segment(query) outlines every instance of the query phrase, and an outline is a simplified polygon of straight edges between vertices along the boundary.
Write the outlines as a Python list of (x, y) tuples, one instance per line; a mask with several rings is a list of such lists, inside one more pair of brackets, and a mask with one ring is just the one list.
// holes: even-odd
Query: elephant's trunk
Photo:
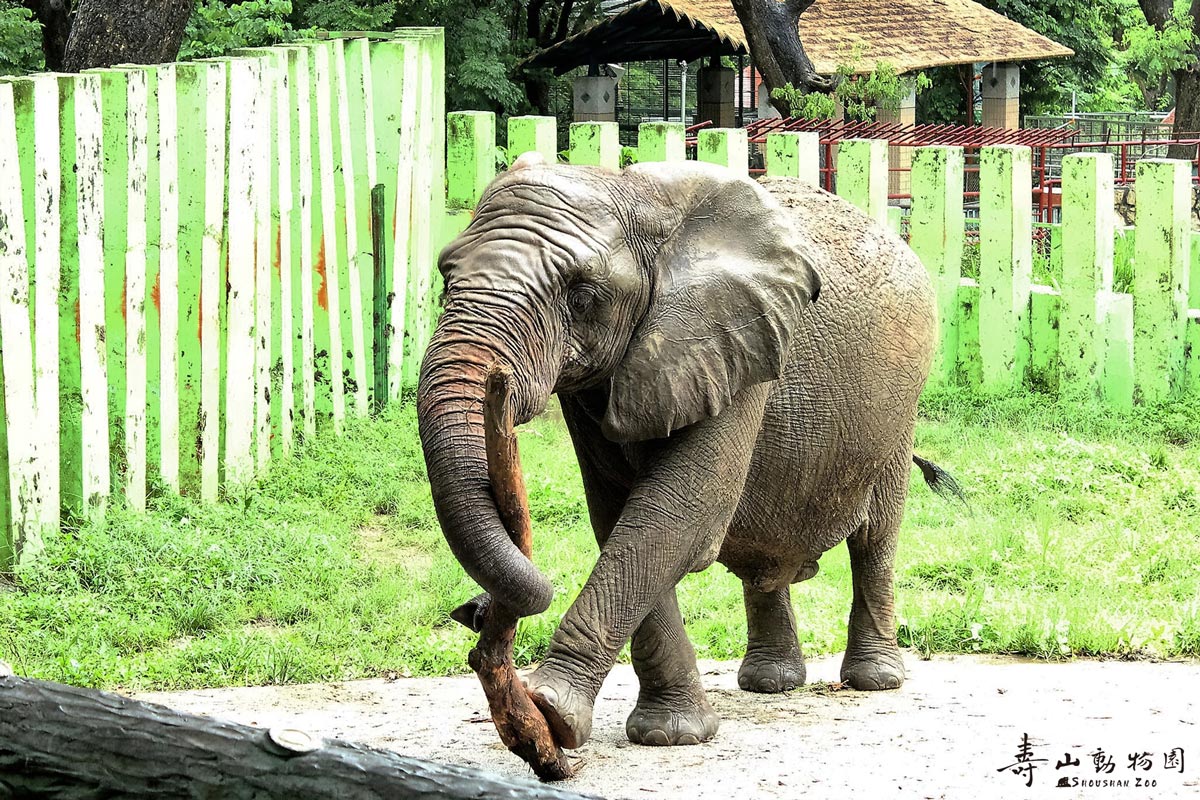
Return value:
[(455, 337), (447, 325), (441, 327), (422, 364), (418, 395), (419, 427), (434, 504), (446, 540), (466, 572), (496, 600), (520, 616), (536, 615), (549, 607), (553, 594), (552, 585), (512, 542), (500, 518), (488, 479), (482, 406), (488, 367), (497, 360), (510, 360), (494, 346), (483, 345), (476, 337)]

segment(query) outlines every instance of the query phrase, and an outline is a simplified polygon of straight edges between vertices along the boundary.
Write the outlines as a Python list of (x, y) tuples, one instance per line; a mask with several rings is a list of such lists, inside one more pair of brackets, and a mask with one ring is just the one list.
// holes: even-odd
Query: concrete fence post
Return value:
[(888, 161), (888, 143), (882, 140), (848, 139), (838, 144), (836, 183), (837, 194), (852, 203), (873, 219), (883, 225), (887, 225)]
[(1003, 392), (1021, 387), (1027, 375), (1030, 360), (1029, 331), (1029, 314), (1032, 278), (1031, 229), (1032, 225), (1031, 188), (1031, 150), (1024, 146), (1001, 145), (985, 147), (981, 151), (980, 207), (981, 264), (980, 269), (980, 345), (983, 386), (988, 391)]
[(813, 186), (820, 186), (820, 145), (819, 134), (815, 132), (771, 132), (766, 136), (765, 167), (769, 176), (796, 177)]
[(496, 175), (495, 158), (496, 141), (495, 116), (493, 112), (467, 111), (463, 112), (452, 112), (447, 115), (447, 206), (450, 211), (469, 211), (473, 210), (483, 191)]
[(1179, 393), (1183, 388), (1184, 347), (1188, 314), (1191, 183), (1188, 161), (1146, 158), (1138, 163), (1136, 177), (1137, 209), (1133, 287), (1134, 402), (1158, 402)]
[(682, 122), (644, 122), (639, 125), (638, 140), (638, 158), (640, 162), (669, 162), (686, 160), (685, 139), (685, 128)]
[(749, 163), (747, 132), (744, 128), (707, 128), (699, 130), (697, 144), (697, 160), (726, 167), (742, 175), (748, 175)]
[(916, 149), (912, 159), (912, 205), (909, 220), (910, 245), (925, 266), (931, 277), (936, 297), (940, 327), (940, 338), (929, 380), (931, 386), (952, 383), (955, 374), (958, 344), (958, 298), (964, 237), (963, 188), (964, 155), (962, 147), (927, 147)]
[(510, 117), (508, 121), (507, 134), (507, 151), (510, 164), (527, 152), (538, 152), (549, 165), (557, 163), (557, 122), (556, 117), (528, 115)]
[(569, 130), (569, 162), (574, 165), (600, 166), (615, 170), (620, 168), (620, 148), (618, 123), (610, 121), (572, 123)]
[(1113, 158), (1110, 153), (1070, 154), (1063, 159), (1062, 196), (1062, 291), (1059, 327), (1059, 386), (1064, 393), (1076, 397), (1095, 397), (1099, 391), (1104, 332), (1098, 310), (1099, 293), (1112, 291), (1115, 224), (1115, 213), (1113, 209)]

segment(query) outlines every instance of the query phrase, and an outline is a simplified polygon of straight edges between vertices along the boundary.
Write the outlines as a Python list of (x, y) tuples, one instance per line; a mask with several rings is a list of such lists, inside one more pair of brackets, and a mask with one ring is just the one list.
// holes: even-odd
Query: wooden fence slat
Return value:
[(35, 397), (34, 343), (31, 323), (25, 216), (12, 85), (0, 83), (0, 240), (0, 345), (3, 349), (0, 361), (3, 371), (3, 386), (6, 435), (8, 528), (2, 536), (18, 561), (26, 561), (42, 549), (43, 521), (40, 479), (44, 467), (41, 455), (41, 442), (36, 434), (38, 418)]
[(318, 378), (317, 411), (330, 416), (335, 433), (341, 434), (344, 418), (343, 350), (342, 345), (340, 269), (344, 252), (344, 236), (339, 236), (338, 189), (334, 173), (337, 154), (336, 130), (332, 116), (336, 82), (333, 73), (333, 44), (327, 40), (311, 45), (314, 104), (314, 194), (320, 194), (320, 243), (316, 258), (317, 299), (314, 329)]
[(87, 516), (95, 520), (103, 515), (111, 487), (110, 471), (105, 282), (104, 215), (105, 182), (101, 77), (95, 74), (76, 76), (75, 104), (76, 162), (78, 237), (79, 336), (80, 380), (82, 403), (82, 490)]
[[(353, 127), (351, 121), (351, 94), (355, 91), (349, 84), (347, 65), (347, 40), (336, 39), (331, 42), (334, 92), (332, 97), (337, 117), (337, 163), (341, 176), (338, 192), (339, 216), (342, 222), (342, 237), (339, 251), (338, 272), (342, 296), (340, 304), (341, 316), (344, 391), (349, 395), (350, 401), (347, 405), (352, 416), (364, 417), (368, 414), (367, 369), (365, 323), (363, 300), (365, 287), (364, 274), (365, 259), (363, 249), (369, 241), (362, 239), (359, 218), (363, 211), (356, 193), (362, 182), (358, 173), (365, 170), (361, 152), (356, 155), (353, 128), (361, 128), (361, 115)], [(357, 92), (361, 94), (361, 76)], [(363, 109), (359, 106), (355, 109), (361, 114)]]
[(211, 503), (217, 499), (219, 488), (221, 381), (223, 376), (221, 308), (225, 290), (225, 272), (222, 255), (225, 238), (225, 220), (227, 129), (226, 109), (228, 72), (225, 62), (214, 61), (205, 64), (207, 87), (205, 106), (206, 132), (204, 154), (204, 223), (201, 250), (199, 310), (200, 345), (200, 391), (199, 442), (201, 498)]
[(252, 448), (255, 417), (256, 340), (255, 333), (255, 260), (257, 256), (256, 227), (257, 209), (256, 186), (264, 179), (259, 175), (256, 143), (259, 133), (257, 121), (263, 112), (260, 65), (255, 58), (228, 59), (228, 172), (227, 181), (228, 223), (227, 312), (225, 365), (224, 468), (226, 484), (243, 488), (255, 478)]
[(120, 455), (127, 441), (124, 429), (128, 421), (126, 415), (127, 378), (126, 365), (126, 253), (128, 245), (129, 158), (128, 91), (129, 74), (124, 70), (98, 69), (86, 71), (97, 76), (101, 92), (103, 185), (101, 234), (104, 257), (104, 342), (107, 348), (106, 365), (108, 384), (110, 473), (113, 478), (113, 491), (126, 485), (126, 465)]
[(275, 95), (276, 103), (273, 121), (276, 156), (272, 159), (275, 192), (273, 205), (276, 247), (272, 285), (272, 305), (278, 312), (273, 330), (272, 351), (278, 353), (279, 378), (271, 382), (273, 429), (276, 435), (274, 450), (284, 457), (291, 456), (294, 437), (295, 386), (295, 333), (293, 271), (300, 265), (294, 242), (298, 240), (298, 216), (295, 212), (295, 198), (298, 193), (297, 178), (297, 149), (294, 145), (295, 129), (292, 119), (292, 98), (291, 51), (283, 48), (271, 50), (276, 76)]
[(413, 188), (413, 163), (417, 112), (416, 103), (403, 103), (400, 99), (411, 94), (419, 67), (419, 52), (415, 42), (400, 39), (371, 43), (371, 53), (378, 168), (378, 181), (385, 186), (385, 205), (384, 218), (390, 225), (391, 246), (386, 254), (385, 282), (388, 287), (388, 344), (387, 349), (388, 401), (394, 401), (400, 398), (405, 375), (406, 327), (409, 269), (411, 203)]
[(316, 434), (315, 379), (315, 312), (314, 277), (317, 256), (320, 251), (318, 184), (314, 180), (313, 135), (313, 87), (312, 80), (313, 60), (311, 47), (289, 47), (289, 74), (292, 85), (292, 108), (298, 109), (296, 132), (299, 203), (299, 261), (294, 266), (293, 281), (299, 306), (298, 316), (300, 325), (299, 351), (295, 359), (298, 366), (301, 397), (301, 433), (306, 441), (311, 441)]
[(145, 510), (147, 457), (147, 260), (147, 223), (149, 156), (149, 88), (147, 72), (130, 70), (127, 74), (126, 108), (128, 181), (125, 187), (127, 213), (124, 298), (126, 387), (125, 402), (125, 474), (124, 491), (127, 504), (135, 510)]
[(1136, 180), (1137, 209), (1133, 282), (1134, 365), (1135, 369), (1134, 402), (1159, 402), (1182, 392), (1184, 377), (1183, 362), (1188, 308), (1191, 187), (1188, 162), (1168, 159), (1143, 159), (1137, 163)]
[(79, 186), (77, 161), (76, 110), (78, 81), (75, 75), (54, 76), (57, 87), (59, 171), (60, 233), (60, 290), (58, 300), (59, 362), (59, 493), (62, 507), (75, 514), (84, 514), (83, 421), (80, 346), (80, 260), (78, 215), (79, 209)]
[[(912, 205), (909, 221), (910, 245), (930, 274), (936, 297), (940, 327), (940, 338), (929, 378), (930, 385), (947, 385), (953, 383), (957, 366), (959, 289), (961, 284), (961, 264), (964, 238), (963, 185), (964, 153), (962, 147), (925, 147), (915, 149), (912, 165)], [(811, 150), (816, 155), (815, 143)]]
[(1027, 375), (1030, 355), (1029, 340), (1029, 310), (1032, 281), (1031, 222), (1031, 150), (1024, 146), (1002, 145), (981, 148), (980, 197), (980, 347), (983, 371), (983, 386), (987, 391), (1003, 392), (1021, 388)]
[[(412, 38), (418, 50), (418, 67), (415, 74), (416, 120), (412, 191), (409, 224), (413, 228), (408, 243), (409, 260), (404, 365), (405, 385), (416, 385), (421, 360), (428, 344), (435, 320), (432, 304), (435, 293), (435, 236), (440, 237), (444, 213), (444, 167), (438, 165), (444, 162), (444, 114), (440, 112), (444, 104), (439, 96), (442, 92), (442, 45), (440, 30), (416, 28), (398, 31), (396, 36)], [(414, 92), (406, 91), (406, 97), (414, 97)]]
[(165, 487), (180, 492), (180, 375), (179, 335), (180, 325), (179, 261), (180, 211), (180, 156), (178, 146), (178, 131), (176, 66), (164, 65), (157, 70), (158, 127), (157, 136), (159, 167), (159, 261), (158, 276), (153, 293), (158, 312), (159, 362), (159, 474)]
[(345, 82), (349, 124), (348, 137), (355, 169), (353, 182), (354, 218), (356, 225), (356, 278), (359, 290), (351, 292), (351, 299), (357, 309), (354, 330), (356, 351), (352, 375), (355, 382), (352, 392), (355, 399), (355, 411), (361, 416), (370, 413), (374, 370), (374, 268), (371, 223), (371, 191), (378, 178), (377, 155), (375, 151), (374, 98), (369, 39), (353, 38), (344, 41)]

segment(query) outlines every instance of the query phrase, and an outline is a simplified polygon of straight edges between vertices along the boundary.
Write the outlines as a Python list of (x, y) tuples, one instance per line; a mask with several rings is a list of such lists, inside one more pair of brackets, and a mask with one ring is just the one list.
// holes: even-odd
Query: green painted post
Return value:
[(509, 163), (514, 162), (522, 155), (528, 152), (538, 152), (548, 164), (555, 164), (557, 160), (557, 122), (554, 116), (538, 116), (531, 115), (509, 117), (507, 135)]
[(685, 125), (681, 122), (644, 122), (639, 125), (638, 138), (638, 162), (669, 162), (686, 160), (685, 137)]
[[(414, 72), (404, 80), (413, 82), (413, 92), (406, 91), (406, 101), (416, 103), (413, 168), (411, 218), (420, 221), (409, 234), (406, 326), (404, 336), (404, 385), (413, 385), (417, 381), (420, 365), (437, 319), (436, 304), (440, 291), (440, 277), (435, 267), (446, 216), (445, 177), (444, 36), (441, 28), (405, 28), (397, 31), (397, 37), (414, 43), (417, 53)], [(400, 251), (397, 243), (397, 259)]]
[(983, 378), (983, 369), (980, 348), (980, 286), (974, 279), (962, 278), (957, 294), (957, 305), (956, 314), (957, 344), (955, 360), (959, 380), (966, 385), (976, 387), (981, 385)]
[(1200, 395), (1200, 309), (1189, 309), (1186, 339), (1187, 356), (1186, 373), (1186, 379), (1189, 390), (1193, 395)]
[(1030, 377), (1039, 388), (1054, 392), (1060, 384), (1058, 358), (1059, 353), (1061, 300), (1060, 293), (1049, 287), (1034, 284), (1031, 288), (1030, 319)]
[(1031, 150), (1024, 146), (1001, 145), (984, 147), (981, 152), (980, 203), (981, 267), (980, 343), (983, 368), (983, 388), (993, 392), (1005, 392), (1022, 387), (1029, 365), (1029, 310), (1032, 276), (1031, 223)]
[(815, 132), (770, 132), (766, 139), (765, 167), (769, 176), (796, 177), (813, 186), (820, 186), (820, 147), (819, 134)]
[(145, 317), (146, 418), (146, 435), (145, 450), (148, 466), (161, 464), (161, 370), (159, 289), (161, 176), (158, 140), (159, 133), (158, 78), (159, 68), (155, 66), (122, 65), (118, 68), (145, 75), (146, 84), (146, 134), (145, 235), (144, 247), (146, 296), (144, 301)]
[(849, 139), (838, 144), (837, 153), (836, 189), (838, 195), (852, 203), (882, 225), (887, 225), (888, 185), (888, 143), (883, 140)]
[(1133, 407), (1135, 382), (1134, 367), (1134, 300), (1133, 295), (1122, 293), (1099, 292), (1098, 297), (1098, 312), (1103, 333), (1103, 347), (1100, 378), (1101, 396), (1107, 405), (1120, 410), (1128, 410)]
[(1097, 395), (1103, 332), (1097, 312), (1097, 293), (1112, 291), (1115, 224), (1113, 205), (1113, 158), (1111, 154), (1070, 154), (1063, 159), (1062, 210), (1062, 286), (1059, 363), (1061, 390), (1068, 396), (1091, 398)]
[(60, 220), (59, 362), (60, 490), (63, 508), (75, 514), (82, 514), (85, 510), (83, 498), (83, 409), (78, 314), (80, 303), (79, 292), (78, 205), (79, 197), (76, 171), (76, 91), (79, 80), (71, 74), (57, 77), (59, 110), (59, 198)]
[(1135, 186), (1137, 199), (1133, 319), (1134, 324), (1135, 402), (1157, 402), (1179, 393), (1183, 382), (1183, 359), (1188, 309), (1191, 184), (1188, 161), (1146, 158), (1138, 163)]
[(569, 162), (574, 165), (599, 166), (614, 170), (620, 169), (620, 157), (619, 128), (617, 122), (604, 121), (600, 122), (580, 122), (571, 124), (569, 130)]
[(1190, 237), (1190, 243), (1189, 258), (1190, 262), (1189, 275), (1189, 293), (1187, 305), (1191, 309), (1200, 309), (1200, 232), (1192, 230)]
[(965, 221), (962, 203), (964, 156), (962, 147), (925, 147), (914, 150), (912, 162), (912, 204), (909, 221), (910, 245), (930, 274), (936, 295), (940, 329), (940, 340), (929, 379), (931, 386), (953, 382), (956, 366), (958, 339), (958, 308)]
[(127, 124), (127, 90), (128, 74), (124, 70), (102, 69), (87, 72), (99, 76), (101, 91), (104, 178), (103, 229), (105, 276), (105, 337), (109, 392), (110, 448), (114, 461), (111, 465), (111, 475), (121, 476), (124, 465), (115, 460), (123, 450), (126, 386), (125, 322), (124, 317), (125, 275), (125, 256), (127, 244), (128, 129)]
[(495, 162), (496, 138), (494, 113), (479, 111), (461, 112), (452, 112), (447, 115), (447, 204), (451, 211), (472, 211), (487, 185), (496, 175)]
[(744, 128), (708, 128), (699, 131), (697, 143), (697, 160), (723, 166), (743, 175), (748, 175), (749, 163), (747, 132)]
[(400, 396), (405, 368), (407, 302), (409, 279), (410, 225), (400, 224), (401, 219), (409, 219), (413, 180), (413, 167), (410, 155), (415, 145), (416, 103), (406, 99), (414, 95), (419, 53), (416, 43), (403, 40), (372, 41), (370, 50), (378, 173), (377, 179), (385, 188), (383, 216), (391, 240), (386, 250), (384, 263), (388, 309), (387, 350), (376, 354), (377, 358), (385, 358), (387, 365), (387, 401), (397, 400)]
[(9, 418), (5, 402), (4, 365), (3, 350), (0, 346), (0, 574), (10, 572), (16, 560), (10, 497), (10, 483), (9, 478), (11, 467), (8, 455), (7, 427)]

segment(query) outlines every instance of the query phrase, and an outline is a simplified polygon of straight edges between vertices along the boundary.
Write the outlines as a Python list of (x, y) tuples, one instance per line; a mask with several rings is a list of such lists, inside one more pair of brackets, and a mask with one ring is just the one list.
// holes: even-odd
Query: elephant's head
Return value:
[(517, 425), (540, 413), (552, 392), (606, 387), (608, 400), (601, 427), (610, 439), (625, 442), (658, 438), (721, 411), (742, 388), (779, 377), (803, 305), (817, 297), (820, 283), (810, 254), (792, 227), (785, 211), (755, 182), (724, 169), (694, 162), (638, 165), (619, 173), (591, 168), (548, 165), (526, 155), (486, 188), (469, 228), (442, 252), (439, 266), (445, 280), (444, 311), (422, 365), (418, 398), (420, 429), (436, 510), (451, 548), (468, 573), (495, 598), (520, 615), (540, 614), (551, 602), (552, 586), (508, 539), (488, 487), (481, 406), (487, 369), (497, 359), (514, 368), (514, 403)]

